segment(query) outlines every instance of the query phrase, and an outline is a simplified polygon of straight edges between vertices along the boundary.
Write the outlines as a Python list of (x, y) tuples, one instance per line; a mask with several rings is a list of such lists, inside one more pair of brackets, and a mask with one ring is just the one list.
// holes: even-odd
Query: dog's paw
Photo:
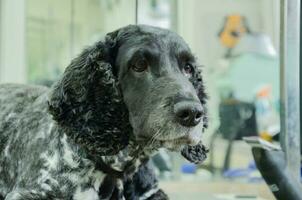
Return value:
[(190, 145), (184, 147), (181, 152), (181, 155), (189, 161), (195, 164), (200, 164), (207, 158), (207, 154), (209, 151), (209, 149), (202, 144), (200, 143), (194, 146), (190, 146)]

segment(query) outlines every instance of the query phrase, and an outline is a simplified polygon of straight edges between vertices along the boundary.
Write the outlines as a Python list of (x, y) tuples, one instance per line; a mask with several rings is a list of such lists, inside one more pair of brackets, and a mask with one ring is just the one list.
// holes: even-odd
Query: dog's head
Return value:
[(142, 141), (147, 140), (151, 143), (160, 143), (162, 146), (174, 149), (186, 144), (196, 145), (201, 140), (201, 133), (206, 124), (205, 102), (206, 98), (198, 65), (187, 44), (176, 34), (167, 30), (146, 26), (132, 27), (129, 29), (134, 29), (131, 33), (124, 31), (117, 33), (118, 49), (114, 62), (114, 66), (117, 72), (117, 76), (120, 84), (125, 103), (129, 111), (129, 117), (136, 139)]
[(203, 130), (207, 125), (206, 105), (206, 95), (204, 91), (203, 82), (198, 65), (187, 44), (176, 34), (167, 30), (143, 25), (137, 26), (131, 25), (108, 34), (104, 40), (84, 51), (78, 58), (74, 59), (65, 72), (63, 77), (53, 88), (49, 103), (49, 109), (55, 120), (67, 130), (75, 141), (87, 147), (89, 151), (98, 154), (114, 154), (127, 144), (127, 139), (131, 137), (140, 144), (167, 148), (175, 150), (188, 145), (194, 145), (199, 144)]

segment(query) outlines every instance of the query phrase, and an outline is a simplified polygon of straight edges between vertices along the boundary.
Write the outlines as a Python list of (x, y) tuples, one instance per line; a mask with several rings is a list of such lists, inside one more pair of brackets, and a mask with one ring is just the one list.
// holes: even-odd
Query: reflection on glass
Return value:
[(29, 82), (41, 83), (48, 85), (61, 74), (64, 69), (69, 63), (72, 58), (79, 53), (82, 49), (96, 41), (101, 39), (105, 34), (118, 28), (135, 22), (135, 0), (125, 1), (120, 1), (110, 0), (106, 1), (92, 0), (72, 0), (68, 1), (50, 0), (41, 1), (37, 0), (28, 0), (26, 7), (26, 44), (27, 60), (28, 78)]

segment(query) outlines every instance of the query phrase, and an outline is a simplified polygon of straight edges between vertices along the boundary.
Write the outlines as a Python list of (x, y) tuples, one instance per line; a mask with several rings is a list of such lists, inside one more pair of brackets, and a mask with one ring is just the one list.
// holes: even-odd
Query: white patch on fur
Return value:
[(9, 157), (9, 147), (11, 146), (7, 145), (4, 150), (4, 155), (5, 157)]
[(95, 169), (92, 167), (88, 168), (85, 168), (80, 171), (76, 173), (65, 173), (61, 175), (65, 177), (76, 185), (80, 185), (84, 183), (88, 183), (93, 175), (93, 173)]
[(58, 152), (55, 151), (52, 157), (48, 157), (47, 163), (48, 162), (50, 170), (51, 169), (56, 169), (58, 166), (59, 159)]
[(135, 162), (135, 167), (137, 171), (138, 168), (141, 164), (141, 160), (139, 159), (138, 158)]
[(105, 175), (104, 173), (100, 171), (96, 171), (93, 175), (92, 178), (93, 176), (94, 181), (93, 185), (95, 190), (98, 191), (99, 191), (100, 186), (103, 181), (103, 180), (105, 176)]
[(20, 192), (14, 191), (13, 191), (7, 195), (5, 199), (13, 200), (18, 199), (22, 196), (18, 193)]
[(5, 121), (7, 121), (11, 118), (16, 116), (17, 114), (13, 112), (10, 113), (6, 116)]
[(74, 153), (70, 147), (67, 142), (67, 137), (65, 134), (62, 139), (63, 149), (64, 154), (63, 155), (63, 159), (66, 163), (68, 165), (72, 168), (77, 168), (79, 165), (80, 164), (73, 159)]
[(115, 158), (114, 156), (114, 161), (112, 165), (111, 166), (112, 168), (118, 171), (122, 171), (123, 167), (124, 162), (123, 164), (123, 162), (119, 162), (118, 157), (117, 155)]
[(45, 183), (43, 183), (42, 185), (41, 183), (41, 188), (47, 191), (51, 191), (52, 190), (51, 186)]
[(139, 200), (146, 200), (147, 199), (157, 192), (158, 192), (159, 189), (156, 185), (156, 187), (151, 189), (145, 193), (144, 192), (143, 196), (140, 197)]
[(118, 179), (116, 183), (117, 184), (117, 188), (121, 191), (125, 190), (124, 189), (123, 182), (121, 179)]
[(51, 123), (47, 125), (45, 129), (48, 128), (48, 131), (42, 131), (38, 132), (37, 136), (36, 134), (36, 139), (44, 139), (46, 136), (47, 133), (49, 135), (51, 133), (53, 126), (54, 128), (54, 123)]
[(75, 192), (74, 196), (73, 197), (74, 200), (99, 200), (98, 193), (92, 188), (90, 188), (86, 190), (82, 191), (81, 187), (78, 187)]
[(121, 151), (117, 152), (119, 153), (113, 156), (102, 156), (103, 161), (107, 164), (112, 168), (117, 171), (123, 171), (127, 162), (132, 160), (134, 158), (129, 155), (129, 150), (127, 146), (126, 148)]
[(58, 181), (52, 177), (51, 178), (51, 174), (47, 171), (48, 170), (42, 169), (39, 171), (40, 175), (37, 180), (37, 183), (40, 184), (44, 184), (44, 181), (48, 180), (49, 181), (50, 181), (52, 185), (59, 185)]
[(55, 151), (52, 156), (48, 156), (47, 153), (43, 153), (41, 156), (45, 161), (46, 167), (50, 169), (56, 169), (58, 167), (59, 163), (59, 156), (57, 151)]
[(41, 169), (40, 171), (40, 175), (38, 179), (38, 182), (42, 182), (49, 177), (50, 177), (50, 175), (48, 171), (44, 169)]

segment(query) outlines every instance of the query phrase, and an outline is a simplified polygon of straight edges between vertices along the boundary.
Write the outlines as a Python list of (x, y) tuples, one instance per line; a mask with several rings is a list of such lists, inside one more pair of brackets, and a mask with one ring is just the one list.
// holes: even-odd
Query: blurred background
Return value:
[(85, 47), (101, 39), (105, 34), (125, 25), (138, 23), (158, 26), (170, 29), (180, 34), (189, 44), (203, 68), (203, 74), (209, 96), (210, 127), (203, 136), (204, 142), (211, 149), (208, 160), (202, 165), (198, 166), (188, 163), (176, 153), (167, 152), (163, 150), (153, 158), (153, 164), (161, 181), (161, 185), (170, 195), (172, 199), (274, 199), (257, 169), (249, 146), (241, 138), (245, 136), (260, 136), (264, 139), (270, 141), (277, 141), (280, 132), (279, 55), (280, 2), (275, 0), (137, 0), (28, 0), (0, 0), (0, 83), (11, 82), (50, 85), (57, 80), (71, 60)]

